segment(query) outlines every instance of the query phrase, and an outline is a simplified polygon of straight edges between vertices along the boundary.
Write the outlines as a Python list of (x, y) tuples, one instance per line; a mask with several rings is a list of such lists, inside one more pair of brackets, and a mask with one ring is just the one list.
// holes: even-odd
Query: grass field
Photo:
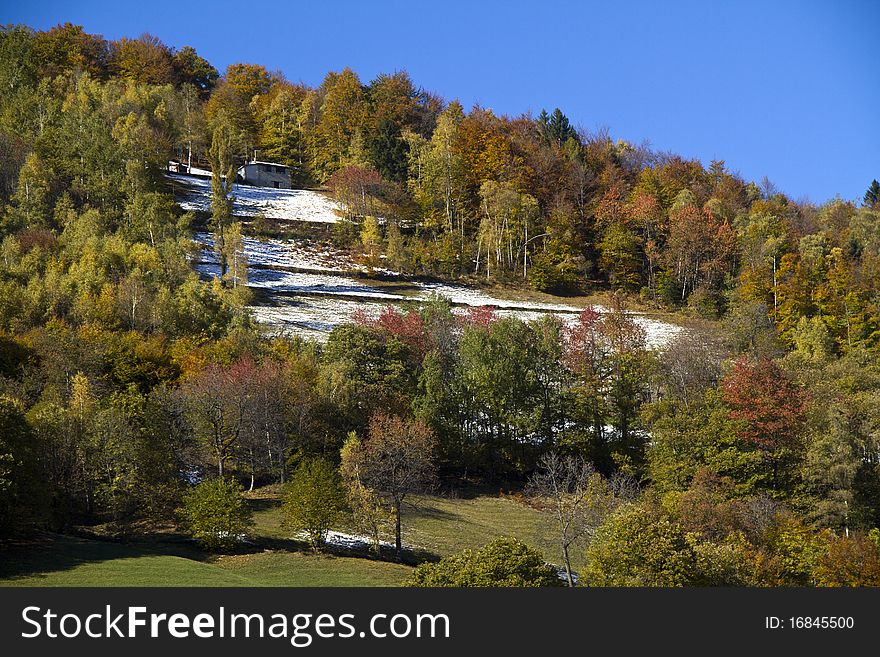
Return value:
[[(254, 550), (250, 553), (227, 555), (208, 555), (180, 537), (151, 537), (149, 541), (123, 543), (56, 535), (47, 536), (28, 544), (0, 550), (0, 586), (397, 586), (403, 583), (412, 568), (401, 564), (358, 557), (315, 554), (290, 539), (290, 530), (284, 529), (276, 491), (269, 490), (248, 500), (254, 510)], [(514, 536), (541, 549), (549, 562), (558, 561), (553, 545), (543, 540), (541, 513), (510, 498), (483, 495), (471, 498), (455, 499), (429, 496), (415, 497), (405, 511), (403, 529), (405, 543), (439, 557), (482, 545), (500, 536)], [(342, 531), (351, 529), (341, 524)]]
[[(509, 536), (517, 538), (541, 550), (549, 563), (560, 563), (558, 549), (552, 544), (553, 530), (545, 524), (545, 516), (538, 511), (511, 498), (484, 495), (468, 499), (452, 499), (440, 497), (417, 497), (404, 509), (404, 542), (424, 548), (443, 557), (458, 552), (466, 548), (475, 549), (500, 536)], [(582, 563), (582, 554), (572, 554), (574, 567)]]

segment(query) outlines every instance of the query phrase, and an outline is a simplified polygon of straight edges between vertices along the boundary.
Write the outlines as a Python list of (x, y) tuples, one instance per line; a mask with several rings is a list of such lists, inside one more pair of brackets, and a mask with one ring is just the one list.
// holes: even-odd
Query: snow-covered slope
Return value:
[[(356, 310), (376, 318), (388, 304), (399, 305), (414, 301), (424, 301), (435, 295), (446, 297), (457, 307), (456, 312), (465, 312), (467, 307), (492, 306), (499, 317), (513, 316), (526, 321), (537, 319), (546, 314), (553, 314), (566, 322), (574, 322), (582, 309), (577, 306), (500, 298), (477, 289), (461, 285), (400, 280), (389, 286), (359, 280), (349, 273), (363, 268), (344, 253), (304, 240), (291, 241), (245, 238), (245, 249), (248, 261), (248, 285), (268, 293), (266, 304), (250, 307), (257, 320), (289, 332), (323, 341), (335, 326), (350, 321)], [(658, 347), (664, 345), (681, 329), (677, 326), (635, 313), (634, 318), (646, 331), (648, 343)], [(213, 252), (213, 237), (206, 233), (196, 233), (196, 240), (204, 246), (197, 270), (206, 277), (219, 275), (219, 268)]]
[[(323, 223), (334, 223), (339, 220), (337, 203), (321, 193), (308, 190), (286, 190), (235, 184), (233, 188), (234, 199), (233, 212), (236, 216), (253, 217), (262, 214), (271, 219), (290, 220)], [(177, 201), (184, 210), (210, 212), (211, 184), (209, 179), (170, 173), (166, 176), (180, 185), (185, 190), (177, 192)]]

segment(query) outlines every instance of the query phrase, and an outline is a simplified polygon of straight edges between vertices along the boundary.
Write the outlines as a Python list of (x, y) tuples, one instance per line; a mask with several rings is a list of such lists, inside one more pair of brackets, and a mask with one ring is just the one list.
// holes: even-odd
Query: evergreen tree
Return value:
[(880, 202), (880, 183), (875, 178), (864, 195), (864, 202), (865, 206), (873, 208), (877, 207)]
[(407, 143), (402, 139), (400, 129), (394, 122), (385, 119), (379, 125), (377, 134), (370, 140), (368, 148), (371, 161), (373, 165), (385, 179), (400, 182), (405, 181), (407, 176)]

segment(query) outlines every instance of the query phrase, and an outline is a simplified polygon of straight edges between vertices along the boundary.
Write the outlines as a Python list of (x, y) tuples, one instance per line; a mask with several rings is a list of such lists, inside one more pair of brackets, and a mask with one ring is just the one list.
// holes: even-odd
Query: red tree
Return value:
[(783, 447), (791, 446), (796, 440), (798, 431), (803, 421), (804, 409), (803, 395), (788, 376), (769, 358), (764, 357), (753, 363), (741, 357), (723, 381), (723, 399), (730, 409), (730, 417), (740, 423), (736, 433), (740, 438), (766, 452), (773, 452)]

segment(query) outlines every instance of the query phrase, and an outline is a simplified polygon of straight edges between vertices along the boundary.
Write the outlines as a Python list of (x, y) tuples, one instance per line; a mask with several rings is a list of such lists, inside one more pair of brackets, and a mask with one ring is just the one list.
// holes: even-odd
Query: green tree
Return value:
[(240, 544), (252, 524), (251, 511), (241, 496), (241, 487), (231, 479), (219, 477), (214, 479), (206, 480), (198, 484), (185, 494), (183, 507), (180, 512), (192, 536), (204, 547), (209, 550), (217, 550), (233, 548)]
[(589, 586), (684, 586), (696, 583), (698, 578), (697, 555), (680, 527), (655, 506), (643, 503), (623, 507), (602, 525), (587, 550), (587, 566), (580, 574)]
[(364, 220), (360, 236), (367, 262), (367, 266), (371, 270), (379, 263), (379, 259), (382, 243), (382, 235), (380, 226), (376, 218), (372, 216), (367, 216)]
[(864, 205), (871, 208), (877, 207), (880, 202), (880, 183), (875, 178), (870, 185), (864, 196)]
[(171, 62), (176, 74), (178, 84), (190, 84), (195, 86), (202, 95), (207, 95), (213, 88), (219, 78), (219, 74), (216, 68), (203, 58), (199, 56), (192, 46), (187, 45), (174, 53)]
[(235, 172), (231, 149), (232, 145), (231, 139), (227, 129), (222, 126), (215, 129), (209, 154), (212, 166), (212, 174), (211, 183), (212, 193), (211, 202), (212, 224), (214, 232), (214, 245), (220, 264), (220, 280), (226, 280), (228, 268), (228, 257), (229, 253), (226, 243), (227, 231), (232, 221), (232, 210), (234, 197), (232, 193), (235, 176)]
[(317, 550), (325, 544), (328, 532), (334, 523), (339, 520), (345, 505), (345, 499), (340, 477), (333, 465), (323, 458), (308, 458), (301, 462), (284, 491), (282, 509), (286, 524), (291, 528), (305, 532), (312, 547)]
[(344, 443), (340, 453), (341, 458), (340, 471), (345, 485), (348, 504), (356, 528), (370, 537), (372, 549), (377, 555), (380, 551), (381, 543), (381, 536), (385, 529), (393, 523), (393, 517), (383, 505), (380, 496), (373, 490), (364, 485), (360, 473), (359, 452), (362, 448), (362, 444), (356, 433), (350, 432)]
[(372, 164), (384, 179), (400, 182), (407, 181), (407, 144), (402, 138), (399, 126), (388, 119), (384, 119), (379, 125), (377, 132), (369, 141), (368, 148)]

